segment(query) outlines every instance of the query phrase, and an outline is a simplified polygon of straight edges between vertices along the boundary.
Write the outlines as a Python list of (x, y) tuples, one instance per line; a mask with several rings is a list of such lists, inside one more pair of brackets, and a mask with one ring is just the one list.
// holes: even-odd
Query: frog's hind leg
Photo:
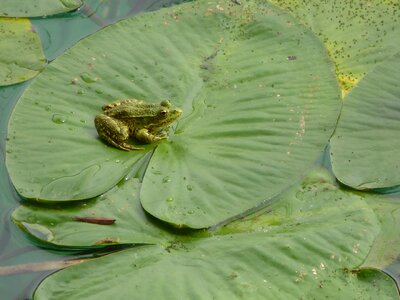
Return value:
[(143, 148), (136, 147), (126, 142), (129, 138), (129, 128), (119, 123), (115, 120), (106, 115), (101, 114), (95, 117), (95, 126), (100, 138), (104, 140), (111, 145), (120, 149), (128, 151), (131, 150), (142, 150)]

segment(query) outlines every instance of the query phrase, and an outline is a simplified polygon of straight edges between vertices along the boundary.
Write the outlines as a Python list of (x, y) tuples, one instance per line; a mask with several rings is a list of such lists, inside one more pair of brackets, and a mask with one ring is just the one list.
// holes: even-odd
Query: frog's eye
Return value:
[(167, 110), (161, 110), (160, 112), (160, 116), (164, 117), (165, 116), (167, 115)]

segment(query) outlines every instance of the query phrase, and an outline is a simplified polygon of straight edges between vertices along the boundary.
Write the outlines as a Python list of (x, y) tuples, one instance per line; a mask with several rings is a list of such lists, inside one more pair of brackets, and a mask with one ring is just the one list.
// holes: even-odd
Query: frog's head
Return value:
[(182, 110), (178, 108), (174, 107), (172, 107), (171, 102), (168, 100), (164, 100), (160, 102), (160, 106), (157, 110), (155, 117), (153, 119), (152, 126), (161, 127), (166, 126), (172, 123), (180, 117), (182, 113)]

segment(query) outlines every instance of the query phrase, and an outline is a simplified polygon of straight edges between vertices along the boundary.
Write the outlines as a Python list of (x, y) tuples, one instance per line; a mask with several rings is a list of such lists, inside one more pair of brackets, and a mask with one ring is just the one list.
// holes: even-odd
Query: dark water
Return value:
[[(81, 39), (108, 25), (130, 16), (146, 11), (156, 10), (163, 7), (184, 2), (184, 0), (90, 0), (81, 8), (72, 12), (44, 18), (35, 18), (31, 19), (42, 41), (47, 60), (51, 61)], [(5, 142), (9, 117), (18, 99), (29, 84), (29, 81), (24, 83), (0, 88), (0, 266), (9, 266), (65, 259), (74, 253), (47, 250), (35, 246), (11, 221), (10, 216), (21, 200), (15, 192), (9, 179), (5, 165)], [(23, 299), (31, 299), (34, 290), (39, 282), (46, 276), (55, 271), (43, 271), (39, 272), (25, 272), (18, 274), (0, 277), (0, 299), (4, 300)]]

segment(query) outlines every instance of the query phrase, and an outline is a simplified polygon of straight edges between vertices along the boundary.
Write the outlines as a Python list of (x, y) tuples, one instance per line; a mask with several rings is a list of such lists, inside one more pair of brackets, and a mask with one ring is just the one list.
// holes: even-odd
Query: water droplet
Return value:
[(169, 202), (173, 202), (173, 197), (170, 197), (166, 198), (166, 201)]
[(65, 7), (70, 8), (75, 8), (76, 6), (76, 1), (70, 0), (61, 0), (61, 2)]
[(80, 90), (77, 90), (77, 94), (80, 95), (84, 94), (84, 91), (82, 89), (78, 89)]
[(85, 72), (81, 74), (80, 75), (81, 78), (84, 82), (89, 83), (93, 83), (97, 81), (97, 78), (92, 77), (89, 73)]
[(52, 121), (57, 124), (61, 124), (65, 123), (67, 119), (64, 115), (58, 114), (54, 114), (52, 117)]
[(165, 176), (162, 180), (163, 183), (167, 183), (171, 181), (170, 177), (169, 176)]
[(86, 120), (81, 119), (80, 122), (84, 124), (86, 123)]
[(193, 210), (189, 210), (188, 213), (189, 214), (193, 214), (195, 212)]
[(98, 94), (103, 94), (103, 91), (99, 89), (95, 89), (95, 92)]
[(45, 110), (48, 111), (52, 110), (51, 109), (51, 105), (47, 105), (46, 107), (45, 105)]
[(189, 185), (186, 186), (188, 191), (192, 191), (193, 190), (193, 186), (189, 184)]
[(117, 163), (119, 163), (121, 161), (118, 159), (114, 161)]

